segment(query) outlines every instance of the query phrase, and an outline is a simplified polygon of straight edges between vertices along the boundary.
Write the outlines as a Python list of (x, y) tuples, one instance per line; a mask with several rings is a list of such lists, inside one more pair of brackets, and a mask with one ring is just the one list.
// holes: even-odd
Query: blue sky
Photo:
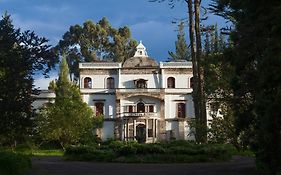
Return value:
[[(137, 40), (142, 40), (147, 49), (149, 56), (159, 61), (166, 61), (168, 57), (168, 51), (174, 51), (177, 32), (175, 30), (177, 29), (177, 25), (171, 23), (176, 19), (186, 18), (187, 13), (185, 3), (178, 2), (172, 10), (167, 2), (159, 3), (152, 3), (147, 0), (81, 0), (77, 1), (71, 0), (0, 0), (0, 13), (3, 14), (6, 10), (12, 16), (13, 22), (16, 27), (19, 27), (23, 30), (33, 30), (37, 35), (46, 37), (50, 40), (49, 44), (56, 45), (63, 35), (71, 25), (79, 24), (81, 25), (87, 20), (91, 20), (95, 22), (99, 21), (103, 17), (107, 17), (112, 26), (116, 27), (127, 26), (131, 29), (132, 37)], [(223, 26), (222, 21), (223, 20), (218, 17), (210, 15), (207, 24), (213, 24), (218, 23)], [(37, 77), (36, 85), (42, 88), (46, 88), (45, 80), (41, 77)], [(204, 4), (206, 7), (210, 0), (205, 0)], [(52, 72), (51, 77), (56, 76), (57, 72)]]

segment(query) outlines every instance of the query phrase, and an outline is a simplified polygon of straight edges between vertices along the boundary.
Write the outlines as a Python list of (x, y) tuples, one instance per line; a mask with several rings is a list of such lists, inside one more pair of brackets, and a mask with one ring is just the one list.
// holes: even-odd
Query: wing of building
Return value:
[(80, 87), (83, 100), (91, 107), (96, 115), (104, 115), (104, 123), (100, 137), (104, 140), (110, 139), (133, 140), (149, 143), (161, 140), (181, 139), (186, 140), (193, 140), (194, 136), (190, 134), (189, 122), (194, 116), (194, 110), (192, 96), (192, 63), (187, 61), (177, 62), (160, 62), (159, 64), (153, 59), (149, 57), (143, 44), (140, 42), (134, 57), (127, 59), (124, 64), (112, 62), (79, 63), (80, 81)]

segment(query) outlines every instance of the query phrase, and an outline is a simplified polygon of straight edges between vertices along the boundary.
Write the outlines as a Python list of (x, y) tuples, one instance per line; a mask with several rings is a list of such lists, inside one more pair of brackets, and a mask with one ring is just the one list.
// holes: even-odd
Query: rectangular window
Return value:
[(105, 114), (104, 113), (104, 103), (99, 102), (95, 104), (96, 110), (96, 116), (101, 115)]
[(153, 137), (153, 119), (149, 119), (148, 122), (148, 137)]
[(178, 113), (177, 117), (180, 118), (185, 118), (186, 112), (186, 104), (184, 103), (178, 103), (177, 106), (177, 115)]
[(128, 112), (131, 113), (133, 112), (133, 107), (134, 106), (130, 105), (128, 107)]
[(154, 105), (149, 105), (149, 112), (152, 113), (154, 112)]

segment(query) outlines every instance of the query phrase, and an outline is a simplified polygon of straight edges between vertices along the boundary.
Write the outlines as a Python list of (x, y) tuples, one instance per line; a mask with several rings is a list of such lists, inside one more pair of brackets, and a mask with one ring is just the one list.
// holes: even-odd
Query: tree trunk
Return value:
[(201, 130), (200, 142), (204, 142), (203, 143), (207, 141), (207, 132), (206, 134), (207, 128), (206, 109), (206, 104), (204, 86), (204, 71), (202, 65), (202, 47), (201, 38), (200, 19), (200, 4), (199, 0), (195, 0), (194, 2), (195, 16), (195, 26), (196, 46), (196, 51), (197, 49), (196, 55), (197, 63), (198, 83), (198, 93), (199, 111), (199, 123)]
[[(197, 57), (196, 50), (196, 42), (194, 37), (195, 29), (193, 15), (193, 4), (192, 0), (188, 0), (184, 1), (188, 4), (188, 8), (189, 26), (189, 34), (191, 49), (191, 55), (193, 75), (193, 94), (192, 92), (194, 106), (195, 116), (196, 122), (197, 124), (197, 119), (199, 118), (200, 114), (199, 110), (198, 91), (198, 80), (197, 63), (198, 65), (197, 60), (196, 55)], [(197, 141), (199, 140), (197, 132), (198, 128), (196, 126), (196, 132), (195, 136)]]
[[(188, 6), (189, 28), (189, 33), (191, 49), (191, 53), (193, 69), (193, 98), (195, 114), (196, 124), (196, 140), (201, 143), (206, 141), (207, 140), (206, 129), (207, 125), (206, 124), (206, 104), (204, 91), (203, 78), (203, 70), (201, 66), (200, 65), (200, 61), (202, 58), (202, 46), (201, 42), (200, 21), (200, 4), (199, 0), (194, 0), (194, 6), (192, 0), (185, 0)], [(195, 11), (195, 16), (194, 18), (193, 12), (193, 8)]]

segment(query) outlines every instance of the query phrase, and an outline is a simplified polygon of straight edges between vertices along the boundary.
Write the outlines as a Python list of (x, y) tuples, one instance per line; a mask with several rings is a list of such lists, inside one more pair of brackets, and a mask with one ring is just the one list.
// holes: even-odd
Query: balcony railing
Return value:
[(192, 68), (192, 62), (188, 61), (184, 62), (160, 62), (160, 68)]
[(125, 117), (145, 117), (143, 116), (152, 117), (157, 117), (157, 113), (147, 112), (148, 113), (140, 112), (124, 112), (123, 115)]
[(98, 62), (96, 63), (79, 63), (79, 67), (80, 69), (87, 68), (97, 68), (108, 69), (117, 68), (121, 68), (121, 63), (107, 62)]
[(120, 88), (115, 90), (118, 92), (123, 93), (139, 93), (146, 92), (155, 93), (159, 93), (163, 90), (162, 89), (156, 88), (130, 88), (132, 89), (124, 88)]

